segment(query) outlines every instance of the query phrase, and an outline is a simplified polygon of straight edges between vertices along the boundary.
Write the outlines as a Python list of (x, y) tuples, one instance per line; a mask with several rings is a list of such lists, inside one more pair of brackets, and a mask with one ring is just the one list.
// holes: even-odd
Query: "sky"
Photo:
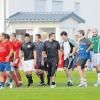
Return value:
[(77, 0), (80, 1), (80, 14), (86, 21), (86, 22), (85, 26), (82, 27), (88, 27), (86, 28), (91, 27), (89, 28), (94, 27), (95, 27), (99, 29), (100, 31), (100, 0)]

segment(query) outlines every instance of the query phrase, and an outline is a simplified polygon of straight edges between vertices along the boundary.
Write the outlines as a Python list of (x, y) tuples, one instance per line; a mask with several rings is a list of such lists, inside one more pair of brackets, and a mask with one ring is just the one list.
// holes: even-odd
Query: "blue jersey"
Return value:
[(35, 45), (37, 56), (37, 65), (38, 67), (41, 66), (42, 56), (42, 52), (44, 45), (44, 43), (43, 42), (37, 43), (36, 42), (34, 43)]
[(90, 55), (90, 51), (88, 52), (86, 52), (87, 48), (91, 45), (92, 42), (88, 39), (86, 38), (84, 38), (80, 40), (79, 45), (79, 58), (88, 59), (89, 59)]

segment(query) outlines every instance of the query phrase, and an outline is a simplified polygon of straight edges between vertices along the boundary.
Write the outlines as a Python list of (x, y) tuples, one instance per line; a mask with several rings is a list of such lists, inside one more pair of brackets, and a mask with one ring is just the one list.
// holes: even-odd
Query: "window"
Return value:
[(33, 30), (31, 29), (16, 29), (16, 35), (17, 39), (18, 39), (23, 42), (24, 40), (25, 33), (29, 33), (31, 37), (31, 41), (33, 41), (33, 33), (32, 35)]
[(53, 0), (52, 7), (52, 11), (56, 12), (57, 11), (62, 11), (63, 9), (63, 1), (59, 0)]
[(35, 12), (45, 12), (46, 10), (46, 0), (35, 0), (35, 6), (34, 4), (35, 8)]
[(48, 34), (52, 32), (56, 33), (55, 32), (55, 28), (41, 28), (40, 27), (39, 32), (41, 35), (43, 41), (47, 39), (48, 38)]

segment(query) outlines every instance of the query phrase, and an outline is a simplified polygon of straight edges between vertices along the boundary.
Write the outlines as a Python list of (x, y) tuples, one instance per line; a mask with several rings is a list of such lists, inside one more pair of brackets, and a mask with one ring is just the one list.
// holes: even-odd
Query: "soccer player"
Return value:
[(56, 86), (55, 79), (57, 67), (59, 62), (60, 54), (60, 47), (59, 42), (55, 40), (55, 33), (50, 33), (49, 36), (49, 40), (44, 42), (43, 52), (42, 55), (43, 53), (42, 58), (42, 64), (44, 64), (44, 57), (46, 53), (47, 57), (47, 63), (49, 75), (51, 82), (51, 88), (55, 88)]
[(72, 67), (74, 55), (77, 49), (77, 44), (72, 40), (68, 38), (67, 32), (63, 31), (61, 34), (61, 35), (63, 42), (61, 44), (61, 50), (64, 54), (64, 70), (68, 79), (67, 86), (73, 86), (72, 78), (72, 74), (71, 73), (72, 69), (73, 65)]
[[(2, 33), (0, 33), (0, 46), (3, 44), (2, 43)], [(0, 54), (2, 49), (3, 48), (0, 47)], [(2, 76), (0, 73), (0, 81), (2, 77)], [(1, 61), (0, 62), (0, 67), (1, 65)], [(1, 82), (0, 85), (1, 87)], [(1, 60), (1, 56), (0, 59)]]
[[(6, 85), (6, 86), (10, 86), (8, 87), (13, 88), (13, 80), (12, 75), (10, 70), (9, 76), (8, 76), (6, 72), (3, 73), (3, 79), (5, 80), (3, 80)], [(9, 46), (10, 46), (12, 50), (11, 49), (11, 54), (9, 55), (12, 55), (13, 50), (11, 40), (10, 42), (10, 38), (9, 34), (6, 34), (6, 40), (9, 44)], [(11, 62), (11, 56), (9, 59), (9, 62)], [(9, 77), (9, 81), (8, 82), (8, 77)]]
[(13, 70), (12, 75), (17, 87), (21, 86), (22, 84), (21, 76), (19, 71), (19, 67), (20, 59), (19, 54), (21, 47), (21, 43), (16, 37), (16, 33), (12, 33), (11, 36), (10, 36), (12, 41), (10, 42), (12, 42), (13, 52), (12, 64), (14, 71)]
[(35, 44), (34, 46), (33, 42), (30, 41), (30, 36), (27, 32), (25, 35), (25, 41), (22, 45), (21, 49), (24, 54), (24, 57), (23, 68), (26, 75), (26, 77), (28, 81), (28, 85), (26, 86), (31, 87), (33, 84), (32, 73), (34, 69), (34, 66), (36, 66), (36, 53)]
[[(10, 45), (10, 42), (8, 40), (8, 35), (4, 33), (2, 35), (2, 42), (0, 46), (0, 76), (2, 76), (5, 71), (6, 73), (10, 78), (11, 65), (10, 64), (9, 58), (10, 59), (12, 51), (12, 49)], [(4, 87), (4, 81), (3, 77), (1, 77), (0, 81), (1, 87), (0, 85), (0, 89), (3, 89)]]
[(92, 30), (93, 34), (92, 41), (94, 45), (93, 48), (93, 54), (94, 52), (93, 57), (93, 66), (95, 66), (97, 74), (98, 79), (96, 83), (95, 82), (94, 86), (100, 86), (100, 36), (97, 29), (95, 28)]
[(93, 43), (87, 38), (85, 38), (85, 34), (84, 30), (79, 30), (78, 32), (80, 41), (79, 39), (79, 59), (77, 65), (77, 69), (79, 73), (81, 81), (79, 85), (79, 87), (86, 87), (87, 85), (86, 74), (85, 65), (87, 61), (90, 50), (93, 46)]
[(40, 86), (41, 86), (45, 85), (44, 78), (44, 73), (43, 69), (44, 71), (41, 61), (42, 63), (42, 52), (44, 44), (41, 40), (41, 35), (40, 34), (36, 34), (35, 37), (35, 42), (34, 43), (36, 50), (37, 57), (35, 58), (37, 58), (36, 61), (35, 71), (37, 75), (40, 79), (41, 83), (40, 81)]

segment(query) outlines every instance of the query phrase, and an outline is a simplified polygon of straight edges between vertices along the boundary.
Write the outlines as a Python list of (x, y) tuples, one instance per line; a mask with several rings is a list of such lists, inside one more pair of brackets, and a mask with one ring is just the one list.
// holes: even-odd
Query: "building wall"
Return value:
[(46, 22), (48, 23), (38, 22), (33, 22), (35, 23), (31, 22), (20, 22), (22, 23), (18, 22), (13, 22), (12, 24), (11, 22), (7, 30), (8, 34), (9, 33), (15, 32), (16, 29), (32, 29), (34, 34), (40, 33), (39, 32), (39, 28), (42, 28), (40, 29), (45, 28), (54, 28), (59, 26), (59, 24), (58, 23)]
[(63, 31), (67, 31), (70, 38), (74, 38), (74, 32), (76, 28), (78, 28), (79, 23), (75, 20), (71, 18), (69, 18), (69, 19), (61, 23), (46, 22), (23, 22), (19, 23), (21, 22), (16, 22), (10, 23), (10, 25), (7, 30), (8, 33), (16, 32), (16, 30), (25, 30), (26, 28), (27, 32), (29, 32), (31, 34), (35, 34), (45, 32), (50, 33), (51, 32), (55, 32), (56, 34), (57, 40), (60, 40), (60, 33)]
[[(17, 22), (13, 23), (10, 23), (10, 25), (7, 30), (8, 33), (16, 32), (16, 30), (26, 30), (28, 33), (33, 34), (33, 37), (35, 33), (36, 34), (42, 32), (40, 33), (45, 32), (49, 31), (47, 32), (55, 31), (54, 32), (56, 33), (58, 26), (59, 28), (59, 23), (55, 23), (49, 22), (44, 23), (42, 22), (38, 23), (34, 22), (36, 23), (28, 22), (22, 22), (24, 23), (20, 22), (22, 23), (19, 22), (15, 23)], [(58, 30), (57, 34), (59, 32)], [(50, 30), (51, 30), (52, 31), (50, 31)], [(58, 37), (58, 36), (57, 35), (57, 37)]]

